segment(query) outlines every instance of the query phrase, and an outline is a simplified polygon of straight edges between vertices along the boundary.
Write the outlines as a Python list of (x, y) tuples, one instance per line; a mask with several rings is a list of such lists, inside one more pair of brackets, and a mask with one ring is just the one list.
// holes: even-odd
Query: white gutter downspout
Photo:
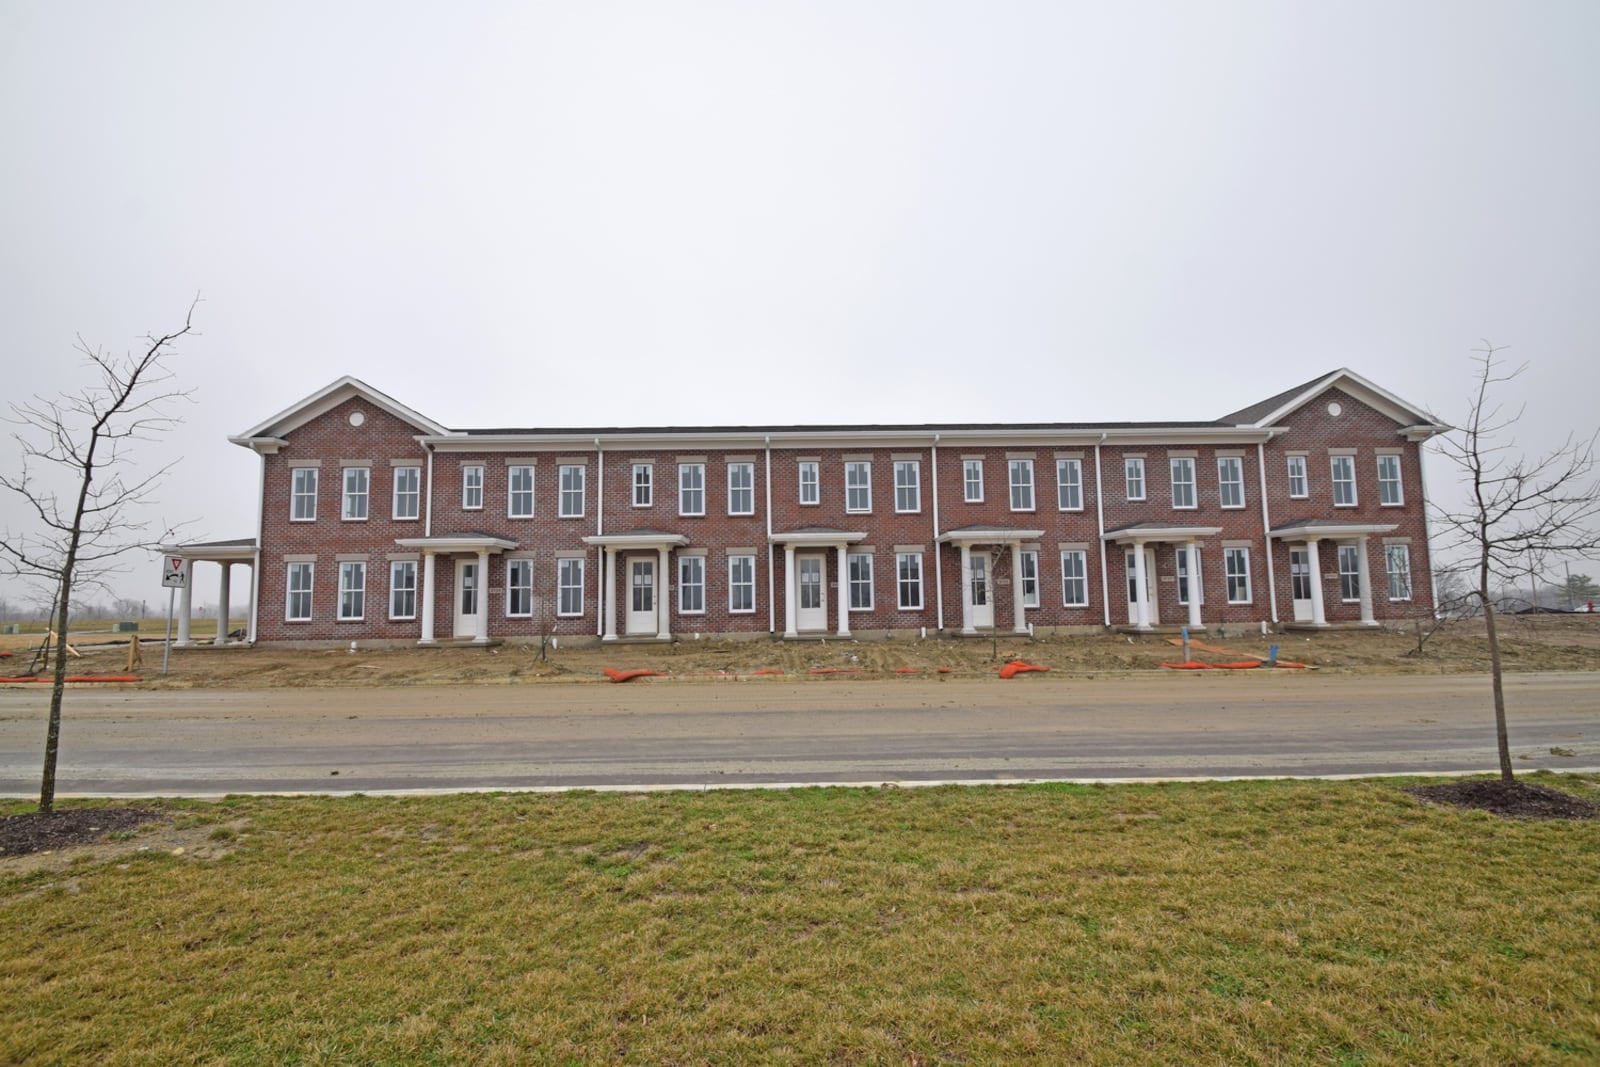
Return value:
[(768, 547), (768, 593), (769, 615), (769, 635), (775, 634), (775, 592), (773, 531), (772, 516), (771, 461), (770, 434), (764, 438), (765, 479), (764, 484), (765, 508), (765, 519)]
[(1103, 497), (1103, 481), (1101, 465), (1101, 445), (1108, 439), (1108, 434), (1103, 431), (1100, 441), (1094, 445), (1096, 483), (1097, 519), (1103, 606), (1103, 615), (1104, 625), (1109, 628), (1112, 624), (1109, 592)]
[[(597, 618), (597, 636), (604, 636), (605, 555), (607, 550), (600, 546), (597, 551), (597, 562), (595, 579)], [(596, 527), (596, 538), (603, 536), (604, 478), (603, 450), (599, 436), (594, 439), (597, 458)]]
[(432, 509), (433, 471), (434, 449), (424, 441), (420, 441), (427, 453), (427, 484), (425, 502), (424, 537), (431, 537)]
[(939, 631), (944, 630), (944, 609), (940, 542), (939, 489), (937, 453), (941, 435), (935, 432), (931, 449), (933, 531), (933, 541), (935, 572), (937, 622)]
[(258, 491), (258, 519), (256, 547), (252, 578), (253, 589), (251, 596), (252, 610), (248, 625), (248, 643), (252, 646), (256, 643), (258, 634), (257, 627), (260, 605), (260, 581), (265, 523), (265, 499), (266, 453), (258, 452), (261, 463), (260, 468)]
[[(1279, 622), (1278, 608), (1276, 597), (1270, 518), (1268, 505), (1267, 484), (1265, 471), (1264, 442), (1258, 442), (1258, 471), (1260, 487), (1265, 551), (1269, 592), (1270, 615), (1271, 621), (1276, 626)], [(1314, 575), (1313, 580), (1321, 582), (1321, 575)]]
[(1421, 496), (1421, 510), (1424, 534), (1424, 541), (1430, 582), (1431, 616), (1438, 618), (1438, 596), (1436, 572), (1433, 566), (1433, 549), (1429, 519), (1428, 497), (1425, 472), (1427, 439), (1418, 442), (1417, 458), (1419, 489)]

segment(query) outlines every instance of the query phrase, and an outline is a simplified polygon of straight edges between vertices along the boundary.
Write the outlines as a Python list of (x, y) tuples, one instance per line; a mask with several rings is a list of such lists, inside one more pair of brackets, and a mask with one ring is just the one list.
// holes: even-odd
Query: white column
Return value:
[(841, 543), (836, 546), (837, 552), (837, 573), (838, 583), (837, 606), (838, 614), (837, 635), (842, 638), (850, 636), (849, 621), (849, 588), (847, 558), (847, 544)]
[(1186, 555), (1185, 564), (1188, 577), (1188, 625), (1192, 631), (1203, 628), (1201, 609), (1201, 593), (1202, 587), (1197, 544), (1192, 540), (1185, 543), (1184, 550)]
[(1310, 583), (1313, 615), (1312, 622), (1314, 626), (1326, 626), (1326, 620), (1323, 590), (1323, 578), (1319, 555), (1319, 541), (1313, 538), (1306, 541), (1307, 557), (1310, 574)]
[(1020, 542), (1013, 541), (1011, 545), (1012, 592), (1014, 631), (1017, 634), (1025, 634), (1027, 630), (1023, 591), (1022, 568), (1022, 551)]
[(602, 593), (604, 612), (604, 641), (615, 641), (617, 637), (617, 550), (615, 546), (604, 546), (604, 566), (603, 575), (604, 585)]
[(175, 646), (186, 647), (192, 644), (191, 637), (192, 603), (192, 588), (195, 576), (194, 560), (189, 560), (188, 565), (188, 577), (180, 591), (178, 626)]
[(247, 620), (247, 642), (253, 645), (256, 641), (257, 591), (259, 583), (256, 575), (257, 566), (253, 561), (249, 565), (249, 586)]
[(213, 644), (219, 646), (226, 644), (228, 639), (231, 592), (231, 564), (227, 561), (220, 561), (221, 574), (219, 587), (218, 628)]
[(974, 607), (972, 599), (971, 550), (970, 543), (960, 542), (959, 548), (962, 619), (962, 635), (972, 635), (976, 633), (974, 622)]
[(1359, 596), (1361, 624), (1365, 626), (1375, 626), (1368, 556), (1368, 537), (1362, 536), (1357, 539), (1358, 553), (1358, 575), (1360, 590)]
[(1136, 627), (1142, 630), (1150, 628), (1150, 607), (1147, 594), (1147, 574), (1144, 543), (1135, 542), (1132, 547), (1134, 555), (1135, 569), (1135, 585)]
[(419, 645), (432, 645), (436, 643), (435, 628), (436, 568), (436, 553), (426, 550), (423, 554), (423, 570), (421, 614), (421, 629)]
[(669, 549), (664, 546), (658, 549), (657, 599), (658, 619), (658, 640), (670, 640), (670, 612), (669, 593), (672, 584), (669, 580)]
[(785, 637), (792, 638), (798, 636), (797, 627), (797, 580), (795, 570), (795, 550), (793, 544), (784, 544), (785, 570)]
[(489, 555), (487, 549), (480, 549), (477, 554), (477, 589), (475, 627), (473, 644), (488, 644), (489, 596), (488, 567)]

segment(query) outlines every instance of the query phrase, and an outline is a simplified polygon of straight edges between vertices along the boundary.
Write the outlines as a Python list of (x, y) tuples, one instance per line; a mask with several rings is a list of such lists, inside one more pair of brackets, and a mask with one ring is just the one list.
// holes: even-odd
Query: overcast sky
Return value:
[[(225, 440), (348, 372), (449, 426), (1211, 418), (1342, 365), (1449, 419), (1463, 414), (1472, 349), (1487, 337), (1533, 363), (1516, 394), (1530, 405), (1526, 444), (1596, 427), (1600, 324), (1600, 3), (1576, 2), (964, 3), (88, 3), (0, 0), (0, 298), (6, 399), (82, 381), (74, 336), (120, 351), (179, 322), (197, 290), (205, 298), (173, 364), (199, 401), (148, 461), (181, 456), (160, 509), (202, 539), (252, 535), (258, 460)], [(157, 568), (142, 562), (118, 590), (157, 599)], [(1449, 470), (1429, 468), (1434, 496), (1449, 495)], [(0, 527), (25, 518), (5, 499)]]

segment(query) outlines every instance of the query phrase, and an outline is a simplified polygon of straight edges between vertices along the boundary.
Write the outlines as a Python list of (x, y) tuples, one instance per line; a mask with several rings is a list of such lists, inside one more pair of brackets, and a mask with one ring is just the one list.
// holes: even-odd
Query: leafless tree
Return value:
[(1502, 780), (1514, 781), (1507, 730), (1501, 654), (1496, 621), (1495, 585), (1512, 584), (1541, 571), (1552, 553), (1590, 555), (1600, 548), (1600, 484), (1595, 479), (1596, 434), (1584, 439), (1571, 434), (1559, 447), (1531, 460), (1517, 451), (1513, 431), (1525, 409), (1506, 414), (1495, 394), (1526, 370), (1526, 362), (1509, 370), (1499, 354), (1505, 349), (1486, 343), (1472, 355), (1477, 369), (1465, 421), (1456, 434), (1441, 438), (1440, 452), (1455, 465), (1468, 489), (1468, 500), (1456, 510), (1434, 509), (1445, 552), (1458, 551), (1471, 560), (1474, 573), (1474, 595), (1482, 609), (1488, 640), (1498, 752)]
[(147, 337), (145, 349), (116, 356), (77, 340), (94, 380), (78, 390), (11, 405), (8, 421), (20, 428), (11, 434), (20, 447), (20, 470), (0, 475), (0, 487), (25, 503), (32, 528), (0, 531), (0, 571), (26, 580), (51, 601), (52, 626), (58, 637), (39, 806), (40, 812), (52, 812), (67, 657), (64, 647), (77, 591), (87, 587), (104, 589), (124, 553), (170, 540), (175, 529), (153, 530), (150, 521), (140, 514), (171, 465), (145, 475), (136, 471), (132, 448), (171, 428), (178, 420), (170, 413), (173, 404), (190, 396), (174, 386), (175, 376), (164, 362), (177, 340), (190, 333), (197, 300), (190, 307), (181, 330)]

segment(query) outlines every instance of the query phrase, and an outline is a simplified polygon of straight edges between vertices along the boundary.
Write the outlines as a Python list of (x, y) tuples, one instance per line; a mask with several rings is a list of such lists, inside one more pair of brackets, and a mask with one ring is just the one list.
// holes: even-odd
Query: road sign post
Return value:
[(189, 562), (181, 557), (168, 556), (163, 558), (162, 586), (169, 588), (169, 606), (163, 656), (162, 674), (166, 675), (169, 669), (175, 596), (177, 589), (187, 587), (189, 575)]

